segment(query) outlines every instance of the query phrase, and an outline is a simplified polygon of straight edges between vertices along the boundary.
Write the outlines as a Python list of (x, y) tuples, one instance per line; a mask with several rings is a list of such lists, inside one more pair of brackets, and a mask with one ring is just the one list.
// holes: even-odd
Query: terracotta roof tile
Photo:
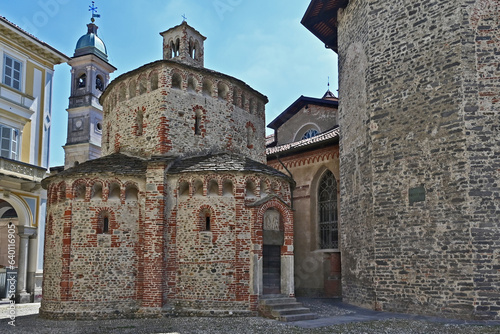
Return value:
[(335, 138), (338, 138), (340, 134), (340, 127), (336, 127), (330, 130), (313, 137), (294, 142), (273, 147), (268, 147), (265, 154), (270, 155), (278, 153), (281, 153), (298, 148), (304, 147), (315, 144)]

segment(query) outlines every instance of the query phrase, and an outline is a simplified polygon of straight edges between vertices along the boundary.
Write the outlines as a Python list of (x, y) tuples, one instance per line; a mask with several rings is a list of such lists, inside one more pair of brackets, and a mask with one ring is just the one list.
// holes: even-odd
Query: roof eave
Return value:
[(4, 22), (6, 27), (17, 34), (22, 36), (27, 39), (39, 47), (41, 47), (45, 51), (52, 55), (54, 65), (64, 63), (70, 60), (70, 57), (46, 43), (40, 40), (26, 31), (21, 28), (8, 20), (4, 17), (0, 16), (0, 22)]
[(338, 53), (337, 22), (337, 13), (340, 8), (345, 8), (350, 0), (312, 0), (307, 9), (300, 23), (303, 25), (312, 33), (325, 44), (325, 47), (329, 48)]
[(338, 107), (338, 101), (308, 97), (302, 95), (278, 116), (271, 122), (266, 127), (276, 130), (287, 121), (293, 117), (297, 112), (301, 110), (304, 106), (309, 104), (316, 105)]

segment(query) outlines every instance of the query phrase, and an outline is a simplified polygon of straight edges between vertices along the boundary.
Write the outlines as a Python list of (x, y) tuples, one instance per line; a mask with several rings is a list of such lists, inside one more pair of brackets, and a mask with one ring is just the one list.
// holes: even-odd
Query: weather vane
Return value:
[(183, 22), (187, 21), (187, 18), (184, 13), (181, 17), (183, 18)]
[(92, 14), (91, 22), (95, 22), (95, 18), (100, 18), (100, 14), (97, 14), (97, 11), (98, 7), (96, 7), (94, 1), (92, 1), (92, 5), (88, 7), (90, 12), (91, 10)]

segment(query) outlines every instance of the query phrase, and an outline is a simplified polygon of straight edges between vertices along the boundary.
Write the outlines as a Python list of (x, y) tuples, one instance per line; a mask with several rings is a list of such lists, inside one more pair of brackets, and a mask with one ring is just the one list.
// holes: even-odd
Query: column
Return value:
[(29, 238), (36, 235), (36, 227), (18, 226), (18, 234), (20, 238), (19, 252), (18, 257), (18, 276), (16, 296), (16, 301), (19, 303), (28, 303), (31, 301), (30, 294), (26, 291), (27, 283), (28, 255), (29, 253)]

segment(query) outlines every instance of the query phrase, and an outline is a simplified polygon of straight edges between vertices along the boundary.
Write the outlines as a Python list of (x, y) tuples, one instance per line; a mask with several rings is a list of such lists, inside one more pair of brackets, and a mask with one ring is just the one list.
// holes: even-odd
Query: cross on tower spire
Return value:
[(100, 14), (97, 14), (97, 11), (98, 7), (96, 7), (94, 1), (92, 1), (92, 5), (89, 6), (89, 11), (93, 12), (92, 13), (91, 23), (95, 22), (95, 18), (100, 18)]

